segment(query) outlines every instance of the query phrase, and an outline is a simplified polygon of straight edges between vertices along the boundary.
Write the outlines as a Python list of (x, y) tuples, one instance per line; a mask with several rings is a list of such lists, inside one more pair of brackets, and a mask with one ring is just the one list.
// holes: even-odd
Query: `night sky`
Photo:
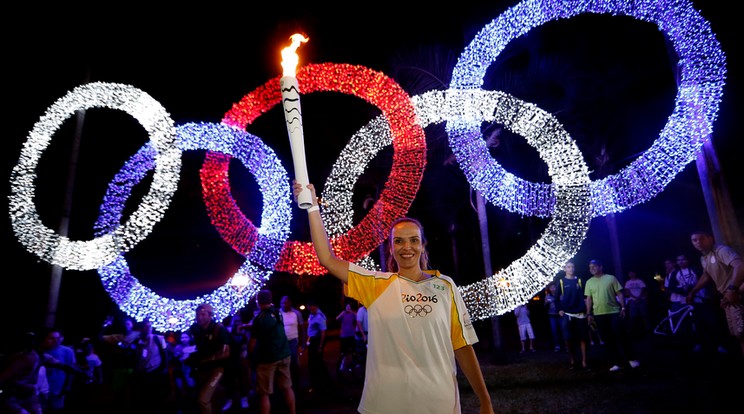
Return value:
[[(360, 11), (333, 11), (312, 2), (300, 7), (278, 7), (272, 12), (202, 6), (157, 12), (129, 7), (111, 12), (71, 8), (28, 10), (3, 16), (5, 127), (3, 175), (8, 179), (28, 133), (49, 106), (72, 89), (92, 80), (135, 85), (162, 104), (176, 123), (217, 122), (243, 96), (281, 73), (279, 53), (292, 33), (304, 32), (311, 40), (299, 49), (300, 64), (329, 62), (361, 65), (393, 77), (411, 96), (436, 88), (446, 90), (456, 59), (478, 31), (516, 1), (492, 1), (490, 5), (457, 3), (461, 9), (371, 8)], [(499, 65), (489, 72), (484, 89), (501, 89), (551, 112), (575, 139), (593, 171), (591, 131), (607, 134), (611, 173), (619, 171), (652, 144), (673, 108), (675, 83), (663, 37), (654, 25), (620, 17), (584, 16), (539, 27), (508, 46)], [(198, 173), (204, 152), (184, 153), (179, 187), (163, 220), (127, 256), (134, 275), (161, 294), (184, 299), (210, 290), (226, 281), (243, 259), (221, 240), (204, 211)], [(453, 160), (442, 125), (427, 127), (428, 160), (422, 184), (408, 214), (423, 221), (434, 266), (463, 285), (484, 277), (477, 221), (467, 180)], [(625, 273), (634, 268), (646, 281), (662, 270), (663, 259), (682, 253), (697, 259), (689, 241), (689, 231), (710, 225), (695, 164), (689, 164), (656, 198), (615, 215)], [(147, 141), (146, 134), (127, 115), (92, 109), (87, 112), (72, 196), (69, 234), (72, 239), (90, 240), (105, 187), (127, 159)], [(733, 12), (721, 1), (693, 1), (705, 19), (709, 20), (727, 58), (727, 83), (712, 137), (740, 225), (744, 222), (744, 179), (739, 122), (741, 103), (741, 54)], [(380, 112), (354, 97), (325, 94), (302, 96), (303, 118), (310, 180), (321, 188), (331, 167), (351, 136)], [(34, 329), (44, 322), (51, 267), (28, 252), (15, 238), (7, 215), (7, 183), (2, 198), (5, 271), (0, 300), (6, 306), (1, 321), (13, 331)], [(97, 271), (64, 271), (57, 322), (73, 334), (84, 335), (118, 310), (101, 286)], [(56, 229), (62, 216), (69, 168), (74, 121), (65, 123), (40, 161), (36, 206), (45, 225)], [(525, 252), (545, 229), (548, 220), (522, 216), (488, 205), (493, 270), (503, 269)], [(292, 275), (276, 274), (268, 284), (277, 292), (294, 296), (297, 303), (313, 296), (327, 302), (327, 316), (341, 309), (339, 285), (327, 277), (303, 277), (298, 283)], [(505, 135), (492, 154), (509, 170), (528, 180), (543, 180), (547, 173), (535, 150), (518, 137)], [(603, 259), (607, 273), (614, 273), (606, 219), (594, 218), (576, 259), (578, 272), (588, 275), (588, 259)], [(248, 129), (274, 149), (291, 177), (292, 165), (282, 112), (271, 110)], [(233, 190), (246, 215), (255, 223), (260, 220), (261, 196), (249, 173), (230, 167)], [(386, 181), (383, 155), (363, 175), (355, 188), (355, 213), (361, 217), (364, 196)], [(309, 239), (304, 215), (294, 214), (291, 239)], [(542, 73), (529, 64), (537, 55), (545, 62)]]

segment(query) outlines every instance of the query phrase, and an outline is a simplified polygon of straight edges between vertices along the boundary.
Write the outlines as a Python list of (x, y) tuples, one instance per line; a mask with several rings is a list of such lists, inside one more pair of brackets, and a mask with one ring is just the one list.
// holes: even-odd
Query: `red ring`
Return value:
[[(409, 95), (392, 79), (379, 72), (360, 66), (345, 64), (324, 63), (307, 65), (297, 71), (298, 84), (303, 94), (325, 91), (346, 93), (363, 99), (379, 108), (388, 121), (393, 139), (393, 162), (389, 177), (378, 200), (363, 219), (346, 233), (331, 238), (331, 247), (341, 259), (357, 262), (379, 246), (387, 236), (387, 230), (394, 220), (406, 214), (419, 188), (426, 162), (426, 145), (425, 134), (419, 122)], [(224, 240), (242, 255), (247, 255), (253, 245), (252, 238), (245, 236), (257, 233), (255, 227), (243, 214), (225, 214), (219, 206), (225, 206), (234, 212), (239, 210), (229, 191), (228, 173), (229, 156), (206, 157), (204, 167), (215, 173), (210, 176), (215, 180), (206, 180), (207, 176), (202, 176), (203, 193), (210, 218)], [(281, 102), (280, 77), (276, 77), (245, 96), (226, 113), (222, 121), (226, 124), (244, 129), (262, 114)], [(311, 242), (287, 241), (274, 268), (278, 271), (300, 274), (322, 275), (328, 271), (319, 264)], [(209, 202), (210, 197), (223, 197), (220, 201)]]

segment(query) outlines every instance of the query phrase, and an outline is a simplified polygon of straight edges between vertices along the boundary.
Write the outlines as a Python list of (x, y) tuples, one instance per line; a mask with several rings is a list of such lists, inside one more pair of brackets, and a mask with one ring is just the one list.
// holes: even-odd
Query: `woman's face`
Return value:
[(190, 342), (190, 338), (188, 334), (186, 333), (182, 333), (180, 337), (180, 339), (181, 343), (186, 344), (187, 344)]
[(391, 231), (391, 252), (400, 269), (411, 268), (420, 266), (420, 258), (424, 247), (423, 244), (420, 229), (414, 222), (402, 222), (395, 225)]

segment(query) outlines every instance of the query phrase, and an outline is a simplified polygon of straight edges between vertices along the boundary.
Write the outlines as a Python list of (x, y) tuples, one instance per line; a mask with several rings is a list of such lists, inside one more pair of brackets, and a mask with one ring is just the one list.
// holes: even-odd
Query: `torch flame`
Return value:
[(306, 43), (309, 39), (298, 33), (290, 35), (291, 45), (285, 48), (281, 52), (282, 58), (283, 76), (295, 76), (296, 67), (298, 62), (298, 56), (295, 52), (301, 43)]

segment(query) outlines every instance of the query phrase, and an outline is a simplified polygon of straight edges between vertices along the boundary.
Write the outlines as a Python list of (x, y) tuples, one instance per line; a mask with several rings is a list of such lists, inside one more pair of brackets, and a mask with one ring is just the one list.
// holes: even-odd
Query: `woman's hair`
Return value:
[(386, 270), (390, 272), (398, 272), (398, 265), (391, 251), (392, 230), (398, 223), (409, 222), (415, 224), (419, 229), (421, 236), (422, 251), (420, 256), (419, 263), (422, 270), (426, 270), (429, 269), (429, 265), (428, 252), (426, 248), (427, 242), (424, 233), (423, 225), (417, 219), (406, 217), (396, 219), (391, 225), (389, 235), (386, 241), (387, 245), (387, 249), (385, 249), (386, 255)]

